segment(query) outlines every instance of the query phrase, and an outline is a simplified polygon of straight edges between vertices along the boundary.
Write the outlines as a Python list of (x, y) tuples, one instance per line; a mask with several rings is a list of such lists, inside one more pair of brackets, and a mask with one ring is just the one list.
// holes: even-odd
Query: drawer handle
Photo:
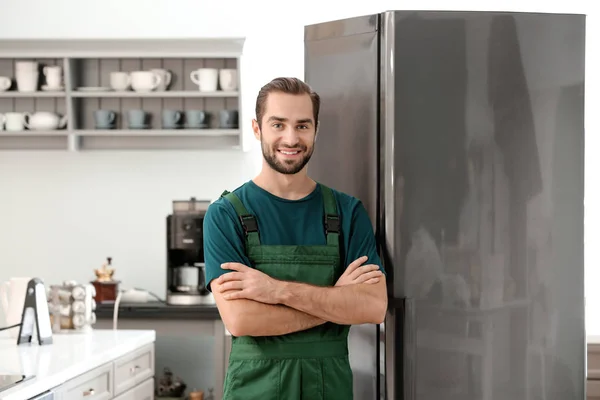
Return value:
[(90, 389), (88, 390), (83, 392), (83, 395), (84, 397), (94, 395), (95, 392), (94, 389)]
[(137, 370), (141, 368), (140, 366), (136, 365), (135, 366), (130, 368), (130, 374), (135, 374)]

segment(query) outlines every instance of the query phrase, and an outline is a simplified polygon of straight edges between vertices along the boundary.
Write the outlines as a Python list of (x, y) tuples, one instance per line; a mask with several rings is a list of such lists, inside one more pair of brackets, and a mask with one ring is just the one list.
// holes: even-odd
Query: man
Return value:
[(301, 400), (352, 400), (352, 374), (348, 359), (347, 337), (350, 324), (382, 323), (387, 307), (386, 285), (370, 220), (363, 206), (357, 199), (319, 184), (308, 177), (306, 169), (315, 145), (320, 104), (320, 97), (299, 79), (277, 78), (261, 88), (256, 101), (256, 119), (252, 122), (254, 134), (261, 143), (263, 158), (262, 170), (256, 177), (230, 193), (226, 192), (208, 208), (204, 222), (204, 244), (207, 288), (213, 292), (222, 320), (234, 338), (224, 389), (224, 400)]

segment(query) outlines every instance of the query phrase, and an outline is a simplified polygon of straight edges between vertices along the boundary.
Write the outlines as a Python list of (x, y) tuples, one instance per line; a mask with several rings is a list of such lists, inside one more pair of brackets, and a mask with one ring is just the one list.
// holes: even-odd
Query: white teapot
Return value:
[(28, 129), (33, 130), (50, 130), (61, 129), (65, 127), (67, 122), (67, 117), (66, 115), (61, 118), (58, 114), (52, 112), (40, 111), (32, 114), (28, 113), (24, 113), (25, 125)]
[[(6, 326), (12, 326), (21, 322), (22, 315), (26, 294), (28, 284), (31, 278), (20, 277), (16, 278), (12, 278), (5, 282), (0, 283), (0, 301), (5, 319)], [(19, 327), (8, 330), (11, 337), (15, 338), (18, 337)]]

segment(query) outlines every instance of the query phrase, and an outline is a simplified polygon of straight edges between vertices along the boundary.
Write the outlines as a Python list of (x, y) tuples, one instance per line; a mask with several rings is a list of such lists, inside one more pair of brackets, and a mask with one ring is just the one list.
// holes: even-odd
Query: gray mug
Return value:
[(174, 110), (163, 110), (162, 115), (162, 124), (163, 128), (168, 129), (174, 129), (179, 127), (182, 119), (183, 115), (180, 111)]
[(239, 115), (238, 110), (220, 110), (219, 115), (219, 124), (220, 128), (225, 129), (234, 129), (238, 128), (238, 122)]
[(147, 123), (148, 113), (143, 110), (137, 109), (133, 110), (128, 110), (128, 118), (129, 128), (136, 129), (142, 129), (147, 127)]
[(208, 112), (201, 110), (185, 110), (186, 124), (186, 128), (208, 128), (210, 121), (210, 115)]
[(95, 125), (97, 129), (111, 129), (115, 127), (116, 117), (116, 112), (110, 110), (106, 110), (102, 109), (100, 110), (95, 110), (94, 115)]

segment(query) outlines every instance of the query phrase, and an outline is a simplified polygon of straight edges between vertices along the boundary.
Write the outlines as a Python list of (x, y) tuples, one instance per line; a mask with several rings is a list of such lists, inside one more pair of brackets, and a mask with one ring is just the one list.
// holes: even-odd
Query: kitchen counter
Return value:
[[(119, 319), (161, 319), (165, 320), (180, 319), (212, 320), (221, 319), (216, 305), (188, 305), (184, 306), (170, 305), (156, 301), (144, 303), (120, 303), (118, 315)], [(98, 304), (95, 312), (97, 319), (113, 319), (114, 304)]]
[[(221, 400), (231, 340), (215, 305), (174, 306), (155, 301), (146, 303), (119, 303), (117, 329), (142, 330), (150, 329), (156, 332), (155, 366), (157, 371), (162, 371), (167, 366), (192, 387), (207, 390), (213, 387), (215, 400)], [(98, 304), (96, 308), (97, 320), (93, 329), (112, 329), (114, 304)]]
[(39, 346), (35, 338), (33, 344), (16, 345), (16, 339), (6, 337), (0, 338), (0, 374), (12, 374), (35, 375), (32, 378), (0, 392), (0, 400), (22, 400), (30, 398), (51, 389), (56, 388), (77, 377), (135, 351), (155, 341), (155, 332), (151, 330), (117, 330), (93, 330), (87, 333), (53, 334), (53, 344)]

